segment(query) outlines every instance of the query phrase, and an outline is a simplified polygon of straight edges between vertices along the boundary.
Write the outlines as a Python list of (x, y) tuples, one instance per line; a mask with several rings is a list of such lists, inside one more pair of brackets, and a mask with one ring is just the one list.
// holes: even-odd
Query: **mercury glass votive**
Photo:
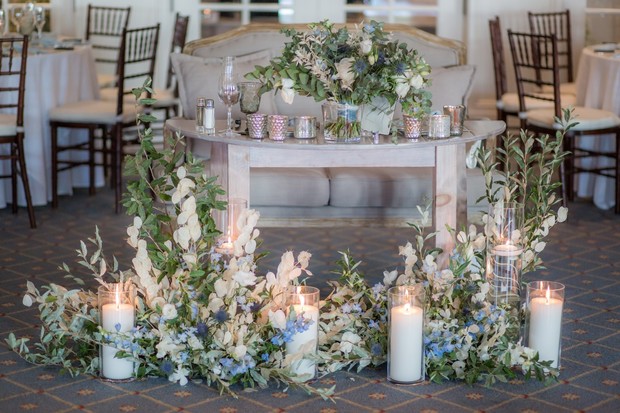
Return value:
[(288, 127), (288, 116), (284, 115), (268, 115), (268, 124), (269, 138), (273, 140), (280, 141), (284, 140), (286, 138), (286, 134)]
[(429, 130), (428, 134), (429, 138), (441, 139), (450, 137), (450, 115), (431, 115), (429, 119)]
[(267, 137), (267, 125), (268, 115), (256, 113), (247, 115), (248, 136), (253, 139), (262, 139)]

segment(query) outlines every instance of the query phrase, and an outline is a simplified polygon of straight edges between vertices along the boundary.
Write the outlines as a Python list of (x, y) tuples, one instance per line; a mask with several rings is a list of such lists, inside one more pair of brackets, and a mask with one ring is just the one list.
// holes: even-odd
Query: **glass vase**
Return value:
[(226, 210), (222, 211), (217, 211), (218, 230), (222, 233), (217, 242), (216, 251), (225, 255), (232, 255), (234, 251), (234, 243), (239, 236), (240, 229), (238, 227), (238, 221), (241, 215), (247, 208), (247, 200), (240, 198), (229, 198), (227, 204)]
[(411, 286), (398, 286), (388, 289), (388, 358), (387, 377), (390, 382), (401, 384), (414, 384), (422, 382), (425, 376), (424, 347), (424, 332), (425, 316), (424, 312), (425, 292), (422, 284)]
[(521, 294), (521, 286), (522, 257), (524, 249), (522, 232), (524, 221), (524, 205), (517, 203), (498, 203), (490, 205), (486, 231), (487, 236), (486, 263), (486, 277), (490, 287), (489, 293), (491, 302), (497, 305), (508, 304), (518, 310)]
[(535, 281), (527, 284), (526, 307), (526, 318), (524, 339), (524, 344), (538, 352), (540, 361), (551, 361), (551, 367), (559, 369), (561, 353), (561, 336), (562, 316), (565, 293), (565, 286), (561, 283), (549, 281)]
[[(105, 334), (111, 333), (109, 342), (122, 342), (126, 340), (115, 340), (114, 333), (128, 333), (135, 325), (135, 291), (132, 286), (121, 283), (111, 283), (113, 284), (103, 285), (98, 288), (98, 298), (99, 320), (101, 327), (106, 333)], [(107, 380), (130, 380), (134, 378), (134, 362), (128, 359), (116, 357), (117, 352), (124, 350), (112, 345), (102, 345), (100, 348), (100, 371), (101, 377)]]
[(359, 106), (345, 103), (329, 102), (322, 103), (323, 120), (324, 124), (323, 134), (326, 141), (341, 143), (356, 143), (360, 141), (362, 132)]
[(315, 379), (317, 366), (315, 361), (303, 357), (307, 354), (316, 355), (318, 350), (318, 335), (319, 307), (320, 293), (318, 288), (309, 286), (290, 286), (286, 292), (286, 307), (288, 312), (294, 311), (296, 317), (301, 316), (310, 323), (305, 331), (297, 332), (292, 335), (291, 340), (287, 342), (285, 347), (287, 356), (297, 356), (291, 364), (291, 370), (298, 375), (302, 376), (307, 380)]

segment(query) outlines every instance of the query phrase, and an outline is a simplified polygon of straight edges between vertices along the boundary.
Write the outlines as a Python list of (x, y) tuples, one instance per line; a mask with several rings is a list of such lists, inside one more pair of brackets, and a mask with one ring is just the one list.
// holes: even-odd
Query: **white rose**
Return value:
[(397, 94), (399, 98), (404, 98), (408, 93), (410, 89), (410, 85), (408, 83), (404, 83), (398, 82), (396, 85), (395, 89), (395, 93)]
[(341, 81), (341, 87), (345, 89), (351, 89), (351, 86), (355, 78), (355, 74), (352, 69), (354, 61), (352, 58), (344, 58), (339, 62), (335, 64), (337, 72), (337, 76)]
[(372, 48), (372, 41), (369, 39), (364, 39), (360, 44), (360, 49), (363, 54), (367, 54), (371, 52)]
[(412, 87), (416, 89), (420, 89), (423, 86), (424, 80), (421, 75), (416, 75), (411, 78), (409, 83)]
[(281, 92), (281, 96), (284, 102), (288, 104), (292, 104), (294, 100), (295, 94), (295, 93), (293, 89), (282, 89)]
[(283, 100), (288, 104), (292, 104), (294, 100), (295, 94), (295, 92), (293, 88), (294, 84), (294, 80), (287, 78), (283, 78), (282, 81), (282, 86), (281, 95)]

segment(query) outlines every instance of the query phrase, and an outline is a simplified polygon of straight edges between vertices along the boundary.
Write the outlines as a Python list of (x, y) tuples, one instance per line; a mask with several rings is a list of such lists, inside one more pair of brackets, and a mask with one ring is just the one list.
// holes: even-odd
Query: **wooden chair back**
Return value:
[(496, 100), (500, 101), (502, 97), (507, 91), (507, 81), (503, 47), (500, 20), (499, 16), (497, 16), (493, 19), (489, 20), (490, 37), (492, 50), (492, 56), (494, 71)]
[[(559, 72), (557, 41), (554, 35), (543, 35), (528, 33), (521, 33), (508, 30), (508, 35), (516, 78), (517, 90), (519, 98), (520, 112), (525, 113), (526, 109), (525, 101), (527, 97), (554, 102), (555, 116), (561, 116), (561, 112)], [(553, 90), (552, 95), (540, 95), (540, 88), (544, 86), (550, 86)]]
[[(189, 19), (189, 16), (183, 16), (176, 12), (174, 30), (172, 40), (171, 49), (171, 53), (182, 52), (186, 42)], [(173, 86), (174, 78), (174, 71), (171, 63), (169, 63), (168, 68), (166, 83), (166, 88), (170, 88)]]
[(153, 26), (124, 30), (121, 43), (121, 47), (119, 63), (119, 73), (117, 105), (117, 114), (122, 113), (124, 96), (132, 94), (132, 89), (142, 85), (147, 78), (153, 78), (155, 67), (157, 49), (159, 38), (160, 24)]
[(123, 31), (127, 29), (131, 10), (130, 6), (125, 8), (117, 7), (95, 6), (89, 4), (87, 14), (86, 39), (91, 45), (95, 53), (95, 61), (100, 63), (117, 65), (118, 61), (118, 55), (120, 48), (120, 44)]
[(558, 62), (561, 73), (566, 73), (566, 82), (574, 82), (572, 43), (570, 15), (570, 11), (567, 10), (559, 12), (546, 12), (540, 13), (528, 12), (528, 18), (531, 32), (535, 34), (546, 35), (555, 35), (557, 43)]
[(16, 112), (18, 129), (23, 127), (24, 119), (23, 113), (24, 111), (25, 86), (28, 51), (28, 36), (18, 36), (12, 37), (0, 37), (0, 44), (2, 52), (0, 55), (0, 76), (4, 79), (0, 88), (0, 94), (4, 96), (0, 100), (0, 111)]

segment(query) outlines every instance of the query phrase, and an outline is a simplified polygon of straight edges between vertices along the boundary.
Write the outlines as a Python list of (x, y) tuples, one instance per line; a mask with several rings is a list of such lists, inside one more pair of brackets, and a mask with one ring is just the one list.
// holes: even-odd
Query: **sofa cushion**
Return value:
[[(218, 81), (222, 66), (222, 60), (218, 58), (206, 58), (177, 53), (171, 53), (171, 60), (178, 80), (180, 100), (184, 117), (191, 119), (195, 118), (195, 109), (197, 97), (204, 97), (215, 100), (215, 113), (216, 119), (226, 119), (226, 107), (218, 100)], [(253, 70), (256, 65), (267, 65), (273, 54), (270, 50), (263, 50), (253, 53), (236, 57), (235, 62), (235, 69), (240, 81), (243, 80), (243, 76)], [(261, 96), (260, 111), (264, 113), (275, 113), (275, 106), (273, 102), (273, 94), (266, 93)], [(238, 104), (232, 107), (233, 118), (238, 119), (242, 117)]]
[[(432, 95), (432, 105), (431, 110), (436, 111), (443, 112), (443, 105), (456, 105), (461, 104), (467, 106), (467, 102), (472, 88), (476, 67), (472, 65), (460, 65), (456, 66), (431, 68), (431, 84), (428, 88)], [(397, 105), (394, 117), (398, 119), (402, 118), (402, 111), (400, 105)]]
[(433, 168), (330, 168), (330, 205), (340, 207), (413, 207), (426, 204), (432, 193)]
[(317, 207), (329, 205), (330, 187), (328, 174), (326, 168), (252, 168), (250, 179), (250, 205), (255, 206), (267, 205), (272, 206), (292, 206)]
[[(429, 202), (432, 196), (433, 168), (330, 168), (330, 205), (338, 207), (393, 207), (397, 208), (423, 206)], [(485, 180), (480, 168), (467, 169), (467, 195), (468, 205), (475, 205), (477, 199), (485, 194)]]
[(472, 65), (461, 65), (459, 66), (432, 68), (430, 77), (432, 82), (428, 89), (432, 94), (432, 110), (443, 111), (443, 105), (459, 105), (457, 104), (467, 105), (467, 101), (469, 97), (473, 83), (476, 67)]

